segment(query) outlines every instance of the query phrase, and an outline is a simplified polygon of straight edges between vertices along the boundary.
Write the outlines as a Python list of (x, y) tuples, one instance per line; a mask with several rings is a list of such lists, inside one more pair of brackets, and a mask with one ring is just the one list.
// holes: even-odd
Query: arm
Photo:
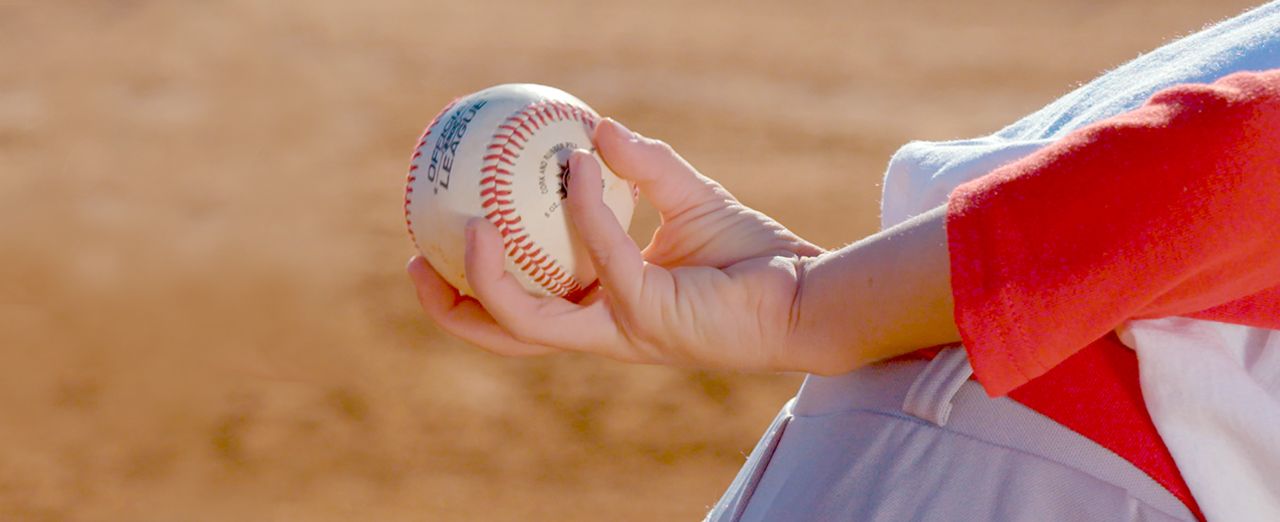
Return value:
[(801, 283), (792, 320), (792, 345), (814, 360), (805, 366), (827, 375), (843, 373), (876, 361), (904, 354), (921, 348), (960, 341), (954, 320), (945, 224), (946, 207), (940, 207), (836, 251), (800, 262)]
[[(740, 204), (724, 188), (698, 173), (663, 143), (634, 135), (612, 121), (601, 125), (595, 138), (603, 156), (617, 174), (636, 183), (664, 218), (649, 247), (640, 252), (599, 201), (599, 172), (587, 154), (574, 154), (569, 209), (603, 284), (582, 303), (528, 296), (503, 270), (500, 238), (481, 221), (471, 228), (466, 267), (480, 299), (462, 298), (417, 258), (408, 267), (424, 309), (448, 331), (500, 354), (519, 355), (579, 350), (635, 362), (757, 370), (798, 370), (831, 375), (923, 347), (964, 339), (977, 375), (991, 393), (1000, 394), (1037, 375), (1130, 317), (1196, 312), (1280, 286), (1280, 229), (1269, 216), (1280, 215), (1280, 142), (1279, 73), (1235, 77), (1245, 86), (1183, 87), (1156, 96), (1148, 107), (1079, 131), (1059, 143), (957, 190), (949, 204), (834, 252), (825, 254), (764, 215)], [(1272, 299), (1243, 306), (1265, 317), (1280, 316)], [(1090, 212), (1104, 212), (1106, 220), (1080, 220)], [(1182, 213), (1177, 221), (1169, 220), (1170, 209)]]
[(1235, 75), (1212, 86), (1192, 85), (1166, 89), (1141, 109), (1082, 129), (1040, 152), (955, 190), (947, 207), (941, 207), (840, 250), (802, 263), (802, 284), (792, 343), (819, 353), (843, 353), (846, 357), (814, 361), (810, 366), (832, 365), (816, 373), (837, 373), (919, 348), (963, 339), (978, 377), (992, 394), (1002, 394), (1039, 375), (1131, 318), (1183, 315), (1280, 328), (1280, 72)]
[(634, 182), (659, 211), (663, 221), (649, 246), (640, 252), (599, 201), (599, 172), (589, 154), (574, 154), (568, 209), (601, 279), (600, 288), (578, 304), (554, 298), (535, 298), (523, 292), (503, 270), (501, 242), (483, 219), (470, 225), (466, 270), (479, 299), (458, 295), (419, 257), (408, 266), (424, 310), (447, 331), (502, 355), (531, 355), (577, 350), (632, 362), (755, 370), (842, 373), (873, 361), (926, 346), (959, 339), (951, 319), (943, 208), (827, 255), (766, 216), (742, 205), (720, 185), (701, 175), (663, 143), (637, 136), (614, 122), (602, 122), (595, 138), (602, 156), (619, 176)]

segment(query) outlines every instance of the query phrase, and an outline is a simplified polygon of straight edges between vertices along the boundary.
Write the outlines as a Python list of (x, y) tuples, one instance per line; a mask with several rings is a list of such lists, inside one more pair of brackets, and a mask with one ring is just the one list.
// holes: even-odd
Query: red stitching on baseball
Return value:
[(413, 190), (412, 184), (417, 178), (412, 174), (419, 168), (415, 161), (422, 156), (421, 148), (425, 145), (432, 130), (439, 122), (440, 118), (455, 106), (461, 98), (455, 98), (433, 117), (424, 129), (423, 133), (415, 146), (411, 158), (405, 186), (405, 199), (403, 208), (406, 226), (411, 240), (417, 249), (416, 235), (413, 229), (413, 224), (410, 212)]
[(514, 166), (515, 164), (513, 160), (507, 156), (502, 154), (493, 154), (489, 155), (485, 155), (482, 159), (487, 162), (492, 160), (496, 160), (506, 164)]
[(509, 128), (513, 136), (519, 136), (523, 140), (527, 141), (529, 139), (524, 134), (520, 132), (519, 128), (515, 127), (499, 127), (502, 128)]
[(504, 175), (511, 176), (512, 174), (511, 172), (495, 165), (491, 165), (482, 167), (481, 172), (487, 173), (488, 172), (493, 172)]
[(510, 116), (497, 128), (504, 132), (495, 133), (486, 150), (501, 152), (485, 155), (481, 173), (490, 174), (480, 179), (479, 188), (486, 219), (495, 224), (503, 238), (507, 256), (534, 282), (554, 295), (569, 297), (582, 291), (582, 286), (539, 246), (530, 237), (523, 227), (516, 227), (523, 219), (516, 211), (510, 189), (504, 191), (498, 187), (511, 187), (513, 172), (501, 167), (503, 163), (514, 166), (514, 162), (536, 130), (555, 122), (572, 120), (586, 123), (589, 128), (594, 128), (596, 116), (588, 110), (558, 101), (544, 100), (533, 104)]
[(508, 155), (514, 157), (518, 157), (519, 153), (518, 151), (513, 151), (505, 147), (506, 144), (493, 144), (487, 147), (490, 150), (497, 150), (498, 153)]
[(537, 111), (534, 107), (530, 107), (524, 111), (524, 117), (529, 123), (533, 125), (535, 129), (540, 129), (546, 126), (547, 122), (543, 119), (535, 120), (534, 117)]

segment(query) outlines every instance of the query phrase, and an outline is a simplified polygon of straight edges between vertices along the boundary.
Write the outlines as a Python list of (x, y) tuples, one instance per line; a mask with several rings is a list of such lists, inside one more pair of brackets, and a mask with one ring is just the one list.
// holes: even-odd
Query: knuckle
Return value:
[[(574, 190), (570, 192), (569, 196), (566, 200), (566, 204), (571, 212), (580, 213), (590, 212), (591, 208), (591, 199), (588, 194), (584, 194), (582, 190)], [(574, 188), (580, 189), (583, 187), (579, 186)]]
[(673, 360), (670, 348), (666, 346), (664, 337), (645, 328), (634, 328), (625, 334), (628, 344), (634, 348), (628, 354), (632, 358), (631, 362), (661, 363)]
[(591, 256), (592, 260), (602, 272), (610, 265), (612, 254), (612, 245), (606, 240), (602, 238), (593, 238), (585, 241), (587, 245), (588, 252)]
[(658, 139), (649, 139), (648, 144), (649, 149), (655, 153), (670, 156), (675, 156), (676, 153), (673, 147), (665, 141)]

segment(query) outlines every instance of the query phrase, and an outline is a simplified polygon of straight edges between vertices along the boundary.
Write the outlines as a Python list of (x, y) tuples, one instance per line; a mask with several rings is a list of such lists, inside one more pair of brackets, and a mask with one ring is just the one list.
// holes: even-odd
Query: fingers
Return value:
[(575, 150), (569, 158), (570, 170), (567, 205), (569, 214), (580, 241), (585, 245), (601, 283), (614, 298), (623, 303), (633, 303), (638, 296), (643, 278), (643, 258), (639, 249), (617, 220), (610, 208), (602, 200), (603, 185), (601, 169), (594, 156), (583, 150)]
[[(501, 238), (496, 228), (484, 218), (474, 218), (467, 223), (466, 269), (467, 279), (484, 309), (500, 327), (518, 341), (565, 350), (598, 352), (617, 343), (617, 327), (604, 302), (597, 301), (588, 306), (582, 306), (557, 297), (537, 297), (527, 292), (512, 274), (505, 271), (505, 254)], [(616, 224), (616, 218), (610, 217)]]
[(826, 252), (825, 250), (803, 239), (797, 237), (792, 248), (795, 253), (802, 256), (811, 257), (820, 255)]
[(716, 182), (702, 176), (666, 143), (641, 136), (631, 131), (613, 119), (606, 118), (596, 126), (595, 141), (601, 155), (612, 171), (622, 178), (633, 181), (663, 216), (679, 213), (697, 204), (715, 193)]
[(480, 219), (471, 219), (466, 226), (466, 240), (465, 263), (467, 280), (481, 302), (495, 304), (489, 311), (500, 324), (518, 326), (533, 316), (533, 312), (537, 305), (536, 298), (527, 293), (513, 275), (505, 271), (505, 256), (500, 235), (492, 225)]
[(451, 286), (421, 257), (415, 256), (410, 260), (406, 269), (414, 285), (420, 305), (430, 318), (448, 333), (499, 355), (512, 356), (529, 356), (546, 354), (559, 351), (551, 347), (519, 341), (508, 333), (473, 299), (462, 296)]

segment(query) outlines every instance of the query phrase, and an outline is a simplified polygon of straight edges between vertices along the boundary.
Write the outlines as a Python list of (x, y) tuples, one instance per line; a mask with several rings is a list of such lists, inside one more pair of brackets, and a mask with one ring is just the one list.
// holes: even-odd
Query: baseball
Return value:
[[(502, 236), (506, 252), (506, 269), (532, 294), (575, 298), (595, 281), (596, 275), (584, 246), (577, 239), (564, 204), (567, 196), (568, 156), (577, 148), (594, 151), (591, 135), (600, 116), (582, 101), (556, 88), (531, 84), (504, 84), (481, 90), (451, 102), (428, 124), (412, 155), (405, 193), (404, 211), (409, 233), (419, 251), (439, 274), (463, 294), (474, 295), (465, 277), (465, 224), (472, 217), (483, 217), (495, 225)], [(604, 201), (625, 229), (629, 226), (635, 203), (631, 186), (613, 174), (601, 160)]]

